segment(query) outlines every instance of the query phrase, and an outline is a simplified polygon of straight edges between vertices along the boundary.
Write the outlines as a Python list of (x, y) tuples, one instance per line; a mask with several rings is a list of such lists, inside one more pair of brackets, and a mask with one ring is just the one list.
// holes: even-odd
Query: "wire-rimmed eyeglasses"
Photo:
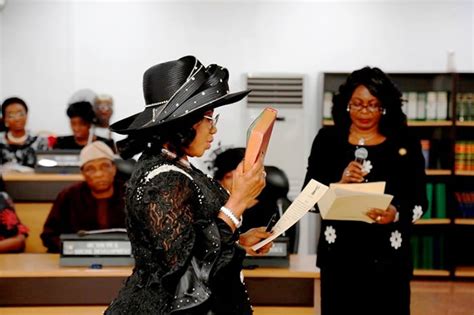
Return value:
[(219, 119), (219, 114), (218, 114), (213, 117), (212, 116), (204, 115), (203, 117), (207, 119), (211, 122), (211, 129), (215, 127), (216, 127), (217, 123)]
[(365, 108), (368, 112), (373, 113), (382, 111), (382, 107), (380, 105), (376, 104), (366, 104), (368, 105), (353, 103), (349, 102), (348, 107), (350, 109), (356, 111), (361, 111)]

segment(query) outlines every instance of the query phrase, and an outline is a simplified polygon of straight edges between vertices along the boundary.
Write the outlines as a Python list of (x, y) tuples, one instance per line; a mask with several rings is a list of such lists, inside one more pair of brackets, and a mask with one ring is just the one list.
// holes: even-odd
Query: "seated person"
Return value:
[(79, 150), (85, 147), (87, 144), (97, 140), (102, 141), (115, 151), (115, 146), (113, 140), (107, 139), (93, 135), (90, 131), (92, 124), (96, 118), (92, 105), (88, 102), (78, 102), (68, 105), (67, 114), (70, 120), (70, 125), (74, 135), (58, 137), (54, 146), (55, 149), (62, 149)]
[(96, 141), (82, 148), (80, 155), (81, 171), (86, 181), (69, 186), (59, 193), (46, 220), (41, 237), (44, 245), (50, 253), (56, 253), (60, 251), (60, 234), (69, 233), (76, 233), (81, 230), (93, 230), (113, 228), (125, 228), (124, 199), (124, 183), (116, 178), (117, 169), (114, 163), (114, 155), (111, 149), (104, 143), (100, 141)]
[[(279, 168), (272, 166), (265, 166), (265, 171), (267, 174), (266, 181), (266, 185), (251, 208), (244, 212), (240, 229), (242, 233), (252, 228), (260, 226), (266, 226), (274, 213), (278, 213), (278, 219), (291, 203), (287, 197), (289, 189), (289, 182), (284, 172)], [(224, 151), (217, 155), (213, 163), (214, 173), (214, 178), (219, 181), (224, 188), (231, 192), (233, 172), (244, 157), (245, 153), (245, 148), (232, 148)], [(289, 249), (289, 253), (296, 253), (297, 249), (297, 223), (284, 233), (290, 238)]]
[(113, 139), (112, 134), (109, 128), (110, 122), (111, 117), (113, 113), (113, 98), (108, 95), (103, 94), (97, 96), (94, 100), (94, 108), (95, 114), (97, 119), (95, 124), (94, 133), (95, 135), (100, 136), (107, 139)]
[(36, 163), (36, 156), (35, 152), (38, 150), (48, 150), (48, 141), (46, 138), (34, 135), (25, 129), (28, 116), (28, 108), (25, 102), (21, 98), (13, 97), (5, 100), (2, 105), (2, 114), (7, 131), (0, 132), (0, 162), (6, 169), (7, 164), (13, 167), (17, 165), (25, 166), (33, 168)]
[(22, 252), (25, 247), (25, 240), (28, 235), (28, 228), (21, 223), (15, 212), (14, 204), (6, 192), (0, 192), (0, 253), (5, 253)]

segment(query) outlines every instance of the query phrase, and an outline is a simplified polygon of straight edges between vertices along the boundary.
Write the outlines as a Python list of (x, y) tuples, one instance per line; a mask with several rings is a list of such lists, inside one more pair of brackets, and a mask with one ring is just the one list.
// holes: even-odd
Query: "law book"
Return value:
[(247, 143), (244, 158), (244, 172), (250, 169), (255, 163), (260, 155), (262, 154), (265, 156), (273, 129), (274, 123), (276, 119), (277, 115), (277, 110), (270, 107), (266, 107), (256, 119), (252, 122), (247, 131)]
[(427, 97), (426, 93), (422, 92), (418, 92), (417, 97), (417, 108), (416, 119), (419, 120), (426, 120), (426, 101)]
[(427, 209), (424, 214), (423, 217), (423, 219), (428, 219), (432, 218), (433, 199), (433, 183), (427, 183), (426, 186), (427, 201), (428, 201), (427, 205)]
[(413, 265), (414, 268), (417, 269), (421, 268), (420, 249), (420, 240), (419, 236), (415, 235), (414, 234), (411, 238), (412, 253)]
[(422, 251), (423, 255), (422, 260), (423, 261), (422, 266), (423, 269), (432, 269), (434, 268), (433, 263), (433, 237), (431, 236), (422, 236)]
[(433, 91), (429, 91), (431, 92), (427, 92), (426, 109), (426, 120), (436, 120), (437, 118), (437, 93)]
[(436, 183), (435, 186), (435, 195), (436, 213), (436, 217), (439, 218), (446, 218), (447, 216), (447, 212), (446, 214), (447, 209), (446, 196), (446, 184), (444, 183)]
[(447, 120), (449, 116), (448, 113), (448, 105), (449, 101), (448, 100), (448, 93), (445, 91), (438, 91), (437, 94), (437, 119), (440, 120)]
[(392, 195), (384, 194), (382, 189), (386, 186), (384, 182), (377, 182), (377, 184), (372, 183), (350, 184), (332, 184), (323, 197), (319, 200), (318, 205), (322, 218), (326, 220), (337, 220), (360, 221), (368, 223), (372, 223), (375, 221), (366, 214), (372, 208), (383, 209), (387, 209), (393, 197)]
[(417, 101), (418, 99), (417, 92), (408, 92), (407, 114), (407, 119), (410, 120), (416, 120), (417, 118)]
[(324, 91), (323, 108), (323, 119), (332, 119), (332, 112), (331, 114), (332, 107), (332, 103), (333, 93), (328, 91), (326, 91), (325, 93)]

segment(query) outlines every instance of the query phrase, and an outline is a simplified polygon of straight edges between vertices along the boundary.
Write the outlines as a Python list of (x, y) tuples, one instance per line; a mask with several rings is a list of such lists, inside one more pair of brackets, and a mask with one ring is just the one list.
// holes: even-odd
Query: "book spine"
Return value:
[(432, 218), (433, 197), (433, 184), (431, 183), (427, 183), (426, 186), (426, 192), (428, 201), (427, 205), (427, 209), (424, 214), (422, 218), (424, 219), (428, 219)]
[(436, 210), (435, 214), (436, 214), (435, 218), (446, 218), (447, 215), (446, 210), (447, 212), (446, 195), (446, 184), (444, 183), (437, 183), (435, 186), (435, 198)]
[(431, 91), (426, 94), (426, 120), (436, 120), (437, 118), (437, 93), (433, 91)]
[(430, 164), (429, 161), (430, 144), (430, 140), (421, 140), (422, 153), (425, 161), (425, 169), (428, 169)]
[(323, 108), (323, 119), (332, 119), (332, 112), (331, 114), (332, 107), (333, 103), (332, 105), (333, 94), (332, 92), (326, 91), (325, 93), (324, 91)]
[(407, 114), (407, 119), (410, 120), (416, 120), (417, 116), (417, 92), (408, 92)]
[(422, 92), (419, 92), (417, 95), (417, 120), (426, 120), (426, 103), (427, 97), (426, 93)]
[(447, 120), (449, 116), (448, 113), (448, 93), (445, 91), (441, 91), (437, 92), (437, 120)]
[(423, 265), (423, 269), (433, 269), (433, 240), (431, 236), (423, 236), (422, 239)]

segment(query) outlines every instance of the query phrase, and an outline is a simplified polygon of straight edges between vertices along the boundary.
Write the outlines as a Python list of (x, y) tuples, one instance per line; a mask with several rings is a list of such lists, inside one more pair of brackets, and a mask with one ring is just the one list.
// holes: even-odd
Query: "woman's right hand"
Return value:
[(362, 169), (362, 164), (359, 164), (361, 163), (352, 160), (344, 170), (341, 177), (339, 183), (360, 183), (364, 181), (364, 177), (367, 173), (363, 172)]
[(243, 170), (243, 160), (237, 167), (233, 174), (233, 178), (231, 194), (225, 206), (231, 209), (235, 215), (240, 216), (248, 208), (255, 203), (256, 198), (264, 188), (266, 183), (265, 178), (266, 174), (264, 170), (263, 161), (263, 154), (251, 168), (244, 173)]

